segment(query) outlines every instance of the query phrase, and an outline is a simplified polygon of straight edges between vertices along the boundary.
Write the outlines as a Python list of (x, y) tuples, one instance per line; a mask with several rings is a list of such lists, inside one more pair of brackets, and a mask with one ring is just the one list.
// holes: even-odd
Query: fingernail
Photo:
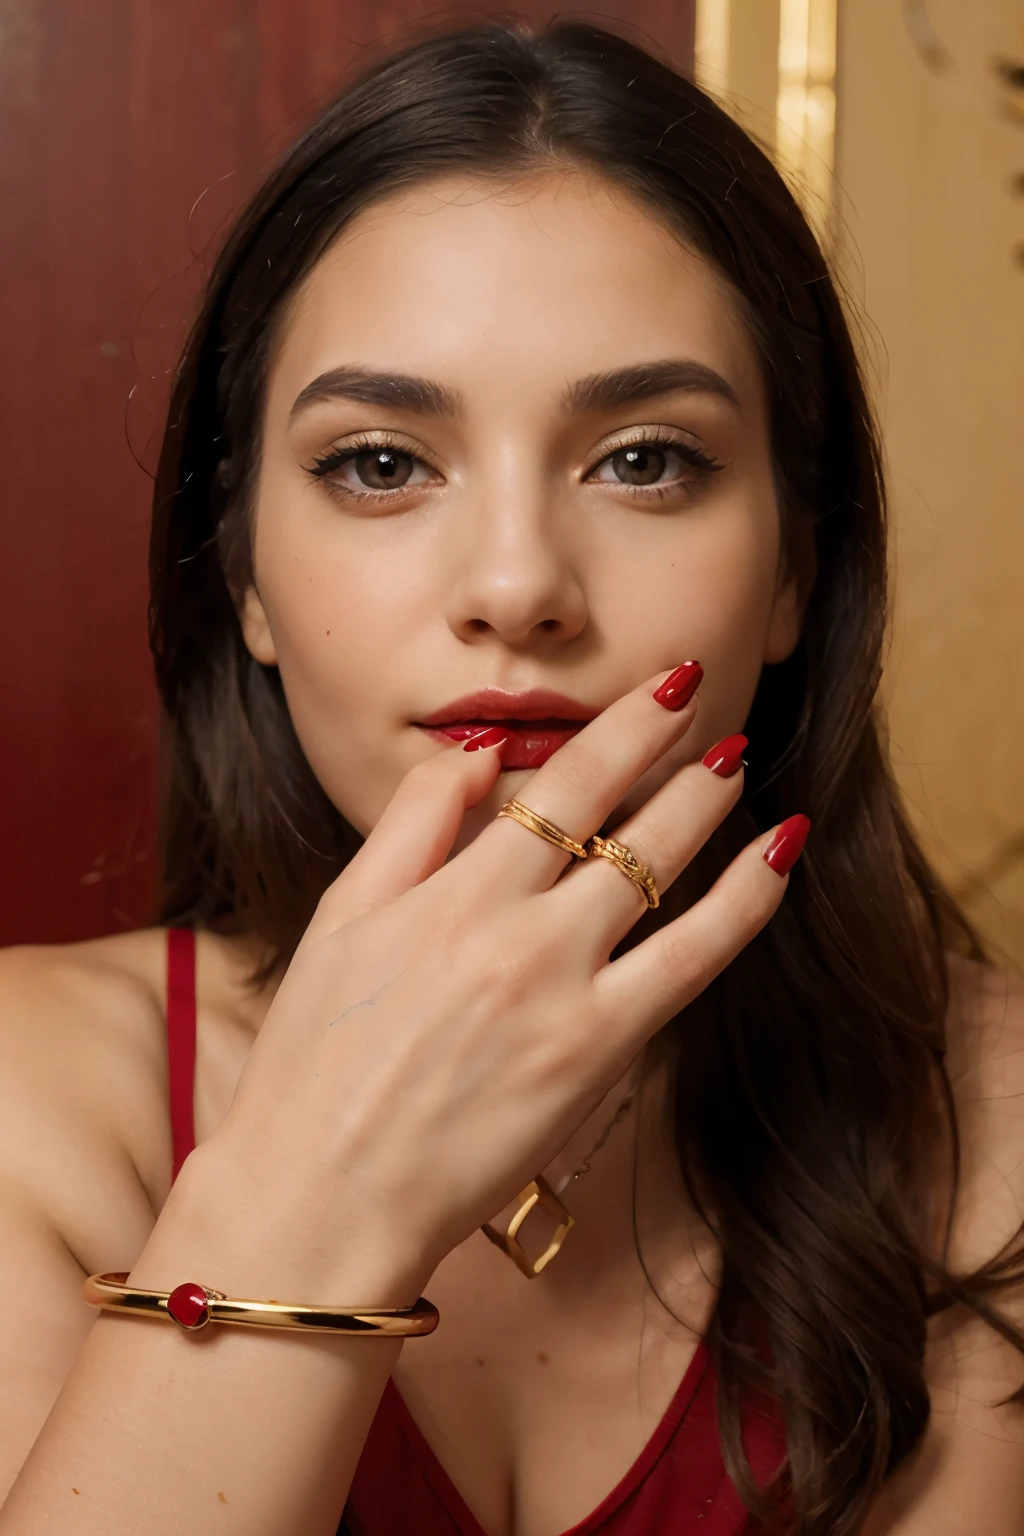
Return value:
[(703, 669), (699, 662), (687, 661), (675, 669), (670, 675), (655, 691), (653, 695), (654, 700), (667, 709), (673, 712), (678, 712), (691, 700), (703, 677)]
[(761, 852), (765, 861), (780, 877), (788, 874), (803, 850), (811, 825), (809, 818), (801, 813), (788, 818), (777, 827), (768, 844)]
[(743, 752), (749, 742), (743, 734), (734, 734), (723, 739), (706, 754), (702, 760), (703, 765), (718, 776), (724, 778), (729, 778), (737, 772), (743, 761)]
[(484, 729), (464, 742), (462, 750), (467, 752), (499, 746), (508, 739), (507, 731), (497, 727), (493, 727)]

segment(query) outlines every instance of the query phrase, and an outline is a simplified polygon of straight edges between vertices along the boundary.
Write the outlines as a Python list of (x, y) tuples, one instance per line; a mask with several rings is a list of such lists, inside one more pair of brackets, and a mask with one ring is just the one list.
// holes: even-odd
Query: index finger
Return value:
[[(558, 750), (532, 777), (521, 798), (524, 804), (580, 844), (597, 832), (636, 781), (688, 730), (697, 712), (694, 696), (704, 674), (699, 662), (687, 661), (668, 673), (660, 673), (618, 700)], [(472, 848), (492, 860), (497, 852), (514, 854), (515, 882), (521, 889), (550, 885), (572, 857), (509, 818), (499, 818), (478, 838)], [(509, 859), (502, 858), (503, 881), (509, 878)]]

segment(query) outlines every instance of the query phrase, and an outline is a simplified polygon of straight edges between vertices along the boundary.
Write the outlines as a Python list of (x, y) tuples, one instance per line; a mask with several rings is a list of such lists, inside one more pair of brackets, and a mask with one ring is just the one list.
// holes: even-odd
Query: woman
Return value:
[[(163, 925), (136, 935), (6, 957), (3, 981), (3, 1533), (333, 1533), (529, 1533), (1007, 1533), (1024, 1522), (1018, 1266), (1022, 999), (971, 955), (970, 934), (927, 870), (899, 808), (872, 716), (884, 627), (884, 521), (876, 445), (841, 306), (806, 222), (762, 153), (698, 90), (643, 53), (595, 28), (564, 24), (534, 38), (492, 26), (428, 40), (383, 63), (346, 91), (275, 171), (227, 240), (179, 373), (154, 501), (152, 634), (170, 736)], [(324, 1332), (279, 1329), (303, 1304)], [(160, 1320), (125, 1319), (125, 1299)]]

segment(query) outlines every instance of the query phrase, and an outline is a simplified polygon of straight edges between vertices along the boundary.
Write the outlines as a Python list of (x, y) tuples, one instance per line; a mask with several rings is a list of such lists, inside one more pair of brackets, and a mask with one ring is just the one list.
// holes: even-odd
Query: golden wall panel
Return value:
[(870, 322), (866, 345), (887, 445), (895, 527), (893, 551), (898, 597), (886, 682), (893, 750), (901, 781), (929, 851), (990, 942), (1024, 964), (1024, 519), (1021, 444), (1024, 439), (1024, 181), (1024, 119), (1007, 64), (1024, 62), (1024, 31), (1019, 0), (935, 1), (841, 0), (839, 12), (837, 154), (842, 262), (849, 286)]

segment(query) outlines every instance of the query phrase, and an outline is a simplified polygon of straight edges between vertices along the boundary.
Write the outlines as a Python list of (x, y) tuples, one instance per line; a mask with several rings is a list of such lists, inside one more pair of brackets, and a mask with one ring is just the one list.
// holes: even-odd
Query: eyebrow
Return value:
[(723, 376), (709, 366), (692, 359), (667, 359), (633, 365), (603, 373), (590, 375), (568, 386), (561, 405), (566, 412), (602, 411), (666, 393), (681, 391), (716, 395), (737, 406), (741, 403), (736, 391)]
[(292, 406), (290, 414), (292, 418), (315, 403), (337, 398), (349, 399), (360, 403), (408, 410), (423, 414), (454, 418), (462, 413), (462, 400), (458, 393), (436, 382), (417, 376), (371, 370), (357, 366), (337, 368), (323, 373), (302, 389)]
[[(560, 405), (565, 414), (602, 411), (667, 393), (681, 391), (716, 395), (737, 406), (741, 403), (732, 385), (714, 369), (693, 359), (670, 359), (636, 364), (587, 376), (566, 386)], [(403, 409), (426, 415), (454, 418), (462, 414), (463, 404), (461, 394), (435, 381), (418, 376), (378, 371), (356, 366), (345, 366), (324, 372), (303, 388), (290, 409), (292, 418), (316, 403), (341, 397), (364, 404)]]

